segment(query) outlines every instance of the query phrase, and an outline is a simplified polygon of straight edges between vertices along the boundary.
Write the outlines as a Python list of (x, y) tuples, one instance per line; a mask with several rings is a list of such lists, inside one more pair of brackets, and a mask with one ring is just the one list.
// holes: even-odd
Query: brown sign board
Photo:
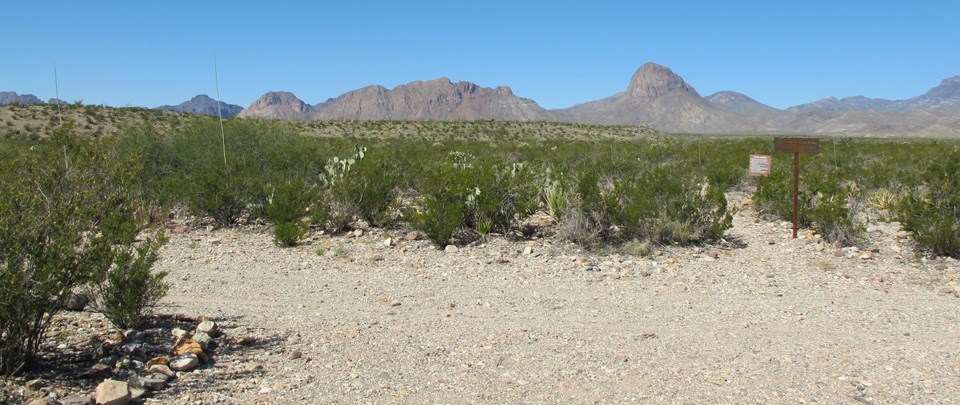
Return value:
[(772, 156), (768, 155), (750, 155), (749, 166), (749, 176), (769, 176), (771, 171), (772, 161)]
[(778, 138), (780, 137), (774, 139), (774, 146), (775, 152), (788, 153), (811, 154), (819, 154), (819, 138)]

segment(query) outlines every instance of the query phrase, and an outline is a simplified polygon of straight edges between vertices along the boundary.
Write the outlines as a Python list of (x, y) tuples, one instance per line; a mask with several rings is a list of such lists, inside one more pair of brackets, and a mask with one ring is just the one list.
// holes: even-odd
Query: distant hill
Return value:
[[(209, 115), (218, 116), (218, 111), (217, 106), (219, 102), (203, 94), (194, 97), (190, 100), (174, 106), (169, 105), (165, 105), (155, 108), (160, 110), (191, 113), (201, 115)], [(219, 103), (223, 117), (231, 117), (237, 115), (243, 110), (243, 106), (228, 104), (224, 102)]]
[(695, 89), (667, 67), (652, 63), (646, 63), (635, 72), (629, 83), (626, 91), (600, 100), (584, 103), (558, 111), (570, 121), (600, 124), (622, 124), (651, 126), (660, 130), (672, 132), (736, 132), (756, 129), (757, 125), (741, 115), (712, 105), (699, 95)]
[(463, 81), (452, 83), (447, 77), (428, 81), (416, 81), (390, 89), (378, 85), (370, 86), (348, 92), (333, 99), (311, 106), (289, 93), (283, 92), (269, 92), (250, 105), (240, 116), (285, 119), (330, 120), (462, 120), (491, 119), (516, 121), (547, 120), (553, 118), (552, 114), (529, 99), (517, 97), (508, 86), (490, 88)]
[[(224, 103), (220, 104), (225, 117), (233, 116), (287, 120), (388, 120), (409, 121), (432, 120), (446, 121), (453, 120), (552, 121), (592, 124), (645, 126), (668, 132), (685, 133), (726, 133), (749, 134), (783, 133), (830, 134), (862, 136), (914, 136), (960, 137), (960, 76), (947, 78), (921, 95), (904, 100), (894, 100), (856, 96), (840, 98), (829, 97), (780, 110), (735, 91), (722, 91), (703, 97), (679, 75), (667, 67), (653, 63), (646, 63), (635, 71), (624, 91), (599, 99), (560, 109), (546, 110), (530, 99), (517, 96), (508, 86), (485, 87), (466, 81), (453, 82), (444, 77), (426, 81), (415, 81), (389, 89), (379, 85), (363, 87), (312, 105), (285, 91), (269, 91), (245, 108)], [(157, 109), (198, 114), (217, 115), (217, 102), (203, 94), (176, 106), (162, 106)], [(36, 96), (0, 91), (0, 104), (44, 104)]]
[(40, 99), (34, 95), (30, 94), (26, 94), (20, 95), (15, 92), (10, 92), (6, 91), (4, 92), (0, 92), (0, 105), (17, 104), (31, 105), (44, 104), (44, 102)]
[(309, 119), (309, 113), (313, 111), (312, 107), (298, 98), (293, 93), (287, 92), (275, 92), (271, 91), (260, 97), (238, 115), (240, 117), (268, 118), (286, 120), (304, 120)]

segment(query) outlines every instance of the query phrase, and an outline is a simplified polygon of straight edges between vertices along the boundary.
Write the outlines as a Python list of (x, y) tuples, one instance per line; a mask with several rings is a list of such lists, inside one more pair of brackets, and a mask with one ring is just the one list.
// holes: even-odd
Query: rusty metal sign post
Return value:
[(784, 153), (793, 153), (794, 159), (794, 191), (793, 195), (794, 199), (793, 222), (793, 238), (797, 238), (799, 214), (799, 154), (819, 154), (819, 138), (774, 138), (774, 146), (775, 152)]

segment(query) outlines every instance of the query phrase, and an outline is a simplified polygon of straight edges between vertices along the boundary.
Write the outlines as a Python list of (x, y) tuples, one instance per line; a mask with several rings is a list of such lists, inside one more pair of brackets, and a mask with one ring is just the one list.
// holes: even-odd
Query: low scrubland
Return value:
[[(422, 231), (438, 248), (480, 240), (494, 234), (523, 239), (536, 232), (549, 233), (591, 248), (615, 248), (643, 254), (652, 246), (702, 244), (720, 240), (732, 225), (732, 208), (725, 198), (731, 190), (752, 194), (757, 211), (772, 218), (792, 220), (792, 166), (788, 155), (775, 155), (772, 175), (760, 179), (746, 176), (749, 154), (774, 154), (770, 137), (715, 137), (661, 134), (645, 128), (588, 126), (575, 124), (495, 122), (342, 122), (296, 123), (235, 119), (225, 121), (223, 137), (216, 119), (195, 117), (180, 121), (127, 126), (108, 136), (80, 136), (72, 121), (43, 137), (12, 136), (0, 144), (0, 224), (0, 281), (5, 287), (0, 303), (0, 373), (21, 372), (36, 351), (51, 317), (74, 291), (89, 291), (96, 306), (120, 328), (137, 327), (166, 290), (164, 275), (149, 270), (164, 239), (158, 231), (174, 212), (184, 212), (223, 227), (258, 221), (271, 225), (277, 244), (292, 247), (313, 231), (344, 232), (356, 226), (403, 227)], [(927, 254), (960, 256), (960, 142), (825, 138), (819, 155), (803, 156), (801, 165), (800, 222), (837, 246), (863, 244), (865, 227), (872, 221), (899, 221)]]

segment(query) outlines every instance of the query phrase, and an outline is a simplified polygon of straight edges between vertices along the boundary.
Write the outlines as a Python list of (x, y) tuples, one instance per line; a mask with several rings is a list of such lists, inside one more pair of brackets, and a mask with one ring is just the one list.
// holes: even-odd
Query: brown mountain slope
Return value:
[(567, 120), (586, 123), (644, 125), (671, 132), (729, 132), (752, 130), (757, 126), (749, 118), (715, 107), (702, 98), (695, 89), (668, 68), (654, 63), (647, 63), (640, 67), (633, 76), (626, 91), (607, 98), (578, 105), (559, 111)]
[(349, 92), (329, 101), (314, 106), (314, 110), (310, 115), (310, 119), (406, 120), (465, 120), (488, 119), (523, 121), (552, 119), (552, 115), (531, 100), (514, 95), (509, 87), (502, 86), (494, 88), (483, 87), (464, 81), (453, 83), (448, 78), (439, 78), (428, 81), (417, 81), (398, 86), (391, 90), (381, 86), (370, 86)]
[(308, 119), (312, 107), (301, 100), (293, 94), (289, 92), (271, 92), (265, 94), (255, 101), (248, 107), (240, 112), (237, 116), (242, 117), (265, 118), (288, 120), (303, 120)]

